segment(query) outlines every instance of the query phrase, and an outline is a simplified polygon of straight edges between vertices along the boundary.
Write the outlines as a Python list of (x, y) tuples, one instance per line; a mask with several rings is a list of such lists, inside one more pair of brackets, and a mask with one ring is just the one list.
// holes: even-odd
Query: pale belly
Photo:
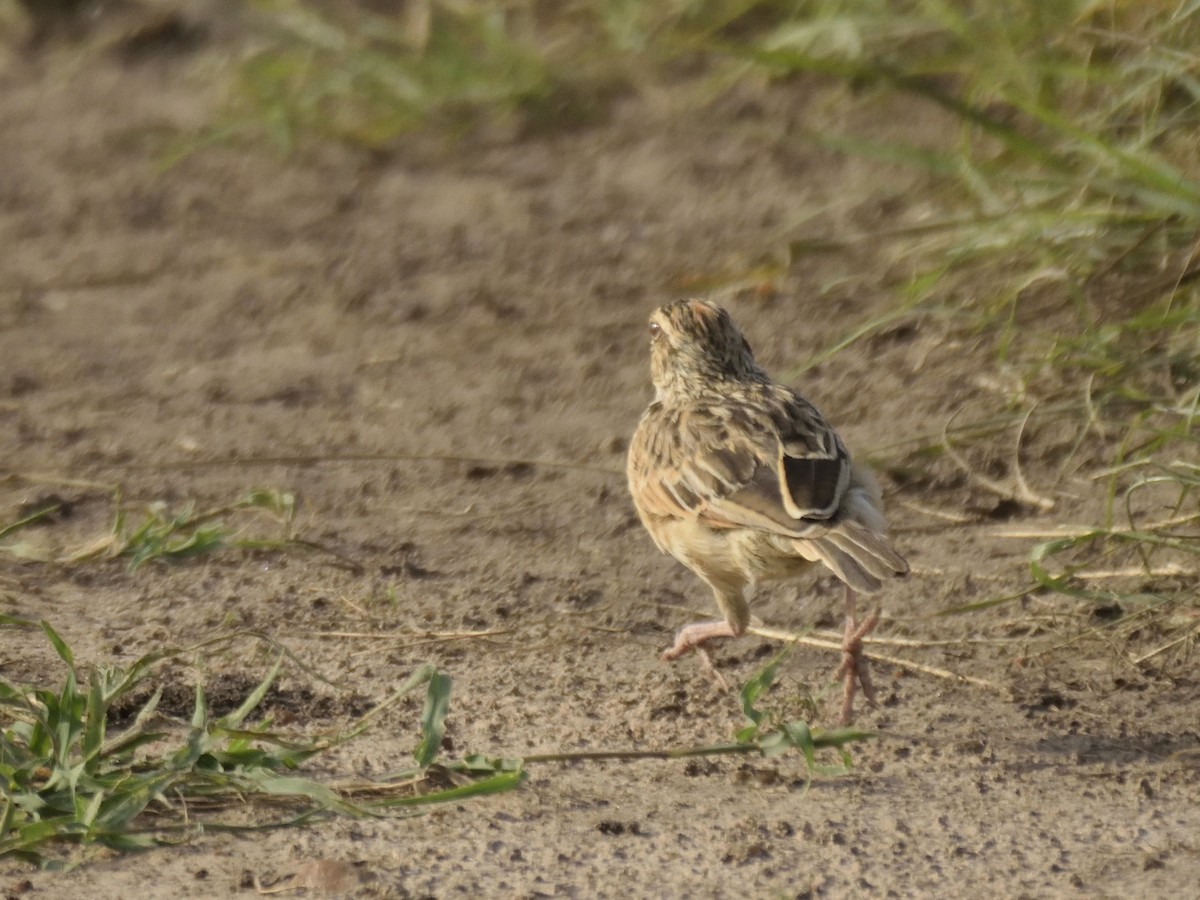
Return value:
[(730, 588), (791, 579), (799, 575), (812, 565), (812, 561), (801, 556), (804, 542), (747, 529), (713, 529), (690, 520), (675, 520), (662, 527), (663, 546), (669, 553), (712, 585)]

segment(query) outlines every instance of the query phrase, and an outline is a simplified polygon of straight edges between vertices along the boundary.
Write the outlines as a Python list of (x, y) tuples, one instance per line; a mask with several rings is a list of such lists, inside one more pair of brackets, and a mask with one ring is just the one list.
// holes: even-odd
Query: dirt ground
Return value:
[[(737, 696), (716, 694), (693, 660), (658, 662), (676, 627), (713, 611), (706, 590), (644, 535), (624, 489), (623, 450), (649, 394), (646, 318), (654, 306), (695, 289), (726, 302), (769, 371), (782, 375), (895, 302), (900, 261), (857, 243), (766, 272), (790, 236), (839, 235), (921, 217), (921, 180), (908, 173), (830, 154), (792, 137), (799, 125), (876, 117), (880, 129), (940, 128), (917, 111), (835, 103), (808, 84), (746, 88), (701, 110), (667, 90), (618, 100), (605, 121), (562, 133), (450, 143), (424, 136), (381, 156), (325, 144), (289, 158), (224, 145), (163, 170), (154, 156), (162, 132), (205, 124), (220, 98), (213, 72), (237, 52), (236, 28), (213, 20), (198, 41), (132, 55), (64, 41), (0, 49), (0, 522), (55, 496), (67, 510), (27, 539), (75, 547), (110, 529), (112, 483), (128, 502), (225, 503), (258, 485), (296, 493), (298, 535), (338, 552), (226, 553), (130, 572), (121, 560), (62, 566), (0, 557), (0, 613), (52, 621), (84, 664), (129, 661), (152, 649), (242, 628), (268, 632), (342, 687), (290, 670), (280, 685), (295, 701), (286, 725), (317, 730), (348, 722), (428, 660), (454, 678), (447, 752), (510, 755), (591, 749), (642, 749), (722, 743), (742, 722)], [(881, 703), (858, 718), (880, 738), (855, 747), (853, 773), (811, 783), (799, 756), (536, 765), (520, 790), (393, 821), (338, 820), (249, 836), (207, 834), (168, 850), (102, 857), (65, 876), (0, 862), (0, 895), (18, 897), (208, 897), (245, 894), (323, 859), (348, 864), (331, 892), (366, 897), (1195, 896), (1200, 879), (1200, 683), (1190, 665), (1131, 667), (1123, 647), (1072, 639), (1093, 611), (1063, 597), (1036, 594), (974, 614), (938, 617), (940, 609), (1022, 590), (1031, 541), (1003, 533), (1088, 519), (1100, 498), (1084, 473), (1056, 483), (1054, 511), (1036, 514), (999, 503), (945, 460), (921, 476), (882, 467), (894, 535), (914, 574), (888, 587), (874, 652), (987, 680), (991, 688), (877, 661)], [(807, 373), (800, 384), (860, 454), (873, 455), (985, 402), (1010, 375), (976, 343), (923, 320), (858, 343)], [(329, 775), (376, 775), (406, 766), (417, 738), (419, 697), (328, 762)], [(841, 594), (827, 576), (761, 594), (754, 613), (775, 628), (835, 630)], [(788, 657), (782, 700), (816, 694), (813, 725), (833, 726), (835, 653), (810, 647)], [(0, 665), (13, 680), (58, 679), (60, 670), (38, 634), (0, 630)], [(247, 645), (196, 662), (211, 693), (262, 677), (268, 655)], [(778, 645), (749, 636), (719, 654), (724, 673), (744, 681)], [(1059, 466), (1050, 436), (1023, 459), (1030, 484), (1050, 484)], [(426, 632), (491, 632), (483, 637), (428, 639)]]

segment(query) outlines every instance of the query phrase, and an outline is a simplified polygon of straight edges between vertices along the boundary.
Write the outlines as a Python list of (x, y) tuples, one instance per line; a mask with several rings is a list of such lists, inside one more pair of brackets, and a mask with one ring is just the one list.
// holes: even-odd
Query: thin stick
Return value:
[(908, 500), (900, 500), (899, 505), (927, 516), (956, 524), (963, 524), (975, 521), (979, 517), (974, 515), (936, 509)]
[(1193, 638), (1200, 630), (1200, 626), (1191, 629), (1181, 637), (1159, 648), (1131, 660), (1135, 665), (1139, 665), (1154, 657), (1167, 651)]
[[(950, 442), (949, 433), (950, 422), (954, 419), (953, 414), (942, 429), (942, 445), (945, 452), (963, 471), (969, 480), (1003, 498), (1035, 506), (1043, 510), (1052, 509), (1055, 505), (1053, 500), (1033, 494), (1021, 479), (1016, 485), (1006, 485), (982, 474), (972, 467)], [(1018, 434), (1018, 443), (1028, 417), (1027, 413), (1021, 424)]]
[(59, 475), (55, 473), (42, 473), (36, 472), (30, 473), (7, 470), (6, 478), (13, 478), (33, 484), (46, 484), (99, 490), (110, 493), (118, 486), (110, 483), (105, 483)]
[(1054, 505), (1053, 499), (1040, 497), (1031, 490), (1024, 476), (1020, 461), (1020, 450), (1025, 430), (1036, 407), (1035, 403), (1029, 409), (1022, 420), (1017, 432), (1013, 453), (1013, 476), (1021, 495), (1030, 499), (1044, 509), (1052, 509)]
[(710, 755), (756, 753), (761, 751), (756, 743), (734, 744), (704, 748), (663, 750), (621, 751), (587, 751), (529, 755), (520, 757), (524, 763), (562, 762), (582, 760), (626, 760), (649, 759), (668, 759)]
[(1073, 572), (1071, 577), (1083, 580), (1099, 580), (1123, 577), (1162, 577), (1189, 574), (1191, 570), (1186, 569), (1177, 563), (1169, 563), (1159, 568), (1130, 567), (1123, 569), (1097, 570), (1082, 570)]
[(371, 616), (367, 610), (352, 601), (343, 594), (339, 593), (336, 598), (337, 600), (345, 605), (365, 618), (371, 618)]
[(305, 638), (348, 638), (378, 640), (451, 640), (479, 638), (511, 633), (512, 629), (493, 629), (493, 630), (459, 632), (390, 632), (386, 633), (372, 632), (326, 631), (286, 632), (285, 636)]
[[(929, 648), (966, 645), (974, 644), (994, 646), (1026, 642), (1025, 638), (966, 638), (947, 640), (922, 640), (907, 638), (892, 638), (867, 636), (863, 638), (863, 643), (885, 646), (892, 646), (916, 648)], [(831, 639), (839, 637), (835, 632), (824, 630), (815, 630), (810, 634)]]
[[(824, 630), (810, 630), (803, 633), (789, 632), (762, 625), (750, 625), (746, 632), (767, 638), (805, 644), (825, 649), (842, 649), (840, 633)], [(931, 641), (906, 638), (888, 638), (868, 636), (863, 638), (863, 644), (920, 648), (966, 645), (970, 644), (998, 646), (1013, 643), (1025, 644), (1026, 638), (969, 638)], [(690, 608), (674, 604), (664, 604), (667, 608), (674, 609), (696, 618), (702, 617), (703, 613)], [(894, 660), (879, 656), (874, 658), (888, 662), (896, 662), (902, 666), (915, 665), (903, 660)], [(972, 680), (967, 676), (963, 676), (937, 669), (948, 678)], [(984, 686), (995, 687), (989, 683), (984, 682)]]
[[(608, 750), (567, 752), (523, 755), (519, 757), (523, 763), (567, 762), (585, 760), (614, 760), (673, 759), (715, 755), (761, 753), (761, 747), (756, 741), (689, 748), (639, 750)], [(813, 746), (817, 748), (838, 747), (850, 742), (875, 736), (870, 732), (863, 732), (852, 729), (842, 728), (826, 732), (813, 731), (811, 735)]]
[[(996, 692), (1003, 692), (994, 684), (984, 679), (961, 674), (895, 657), (878, 654), (863, 654), (873, 661), (891, 665), (952, 681), (964, 682)], [(842, 654), (842, 646), (840, 642), (835, 642), (772, 628), (751, 626), (745, 631), (765, 638), (827, 649)]]
[(1013, 539), (1051, 539), (1075, 537), (1081, 537), (1091, 534), (1121, 534), (1133, 532), (1152, 532), (1194, 522), (1200, 517), (1194, 513), (1140, 526), (1119, 526), (1108, 528), (1100, 528), (1076, 525), (1060, 525), (1052, 529), (995, 529), (990, 532), (992, 536)]

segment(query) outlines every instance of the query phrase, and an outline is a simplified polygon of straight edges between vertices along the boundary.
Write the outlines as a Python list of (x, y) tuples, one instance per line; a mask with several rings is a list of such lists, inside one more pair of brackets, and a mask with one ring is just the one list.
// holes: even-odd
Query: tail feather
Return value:
[(829, 538), (835, 541), (847, 552), (854, 556), (880, 578), (906, 574), (909, 570), (907, 562), (891, 546), (884, 535), (875, 532), (857, 522), (845, 521), (828, 534)]
[(843, 521), (820, 535), (795, 541), (795, 548), (803, 557), (822, 562), (852, 589), (865, 593), (876, 593), (882, 586), (882, 579), (892, 576), (906, 574), (909, 570), (908, 564), (888, 543), (884, 537), (853, 521)]
[(880, 590), (882, 586), (881, 580), (872, 574), (854, 557), (831, 541), (824, 538), (809, 542), (810, 548), (816, 551), (816, 556), (842, 581), (855, 590), (864, 593), (874, 593)]

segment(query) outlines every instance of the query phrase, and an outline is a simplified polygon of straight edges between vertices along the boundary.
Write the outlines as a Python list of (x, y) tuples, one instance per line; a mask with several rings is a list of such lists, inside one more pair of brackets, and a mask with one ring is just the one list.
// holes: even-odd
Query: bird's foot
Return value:
[(860, 623), (856, 622), (852, 602), (848, 602), (846, 621), (842, 650), (842, 662), (834, 677), (843, 679), (843, 700), (838, 723), (843, 726), (849, 725), (853, 718), (853, 702), (857, 687), (861, 685), (863, 694), (869, 703), (875, 704), (875, 691), (869, 672), (868, 661), (862, 651), (863, 639), (874, 630), (880, 619), (881, 611), (878, 607)]
[(696, 623), (685, 626), (678, 632), (674, 645), (660, 656), (665, 661), (673, 661), (690, 652), (695, 652), (700, 659), (704, 669), (722, 691), (727, 691), (731, 688), (723, 675), (716, 669), (711, 654), (705, 645), (708, 641), (718, 638), (728, 638), (737, 637), (740, 633), (727, 621)]

